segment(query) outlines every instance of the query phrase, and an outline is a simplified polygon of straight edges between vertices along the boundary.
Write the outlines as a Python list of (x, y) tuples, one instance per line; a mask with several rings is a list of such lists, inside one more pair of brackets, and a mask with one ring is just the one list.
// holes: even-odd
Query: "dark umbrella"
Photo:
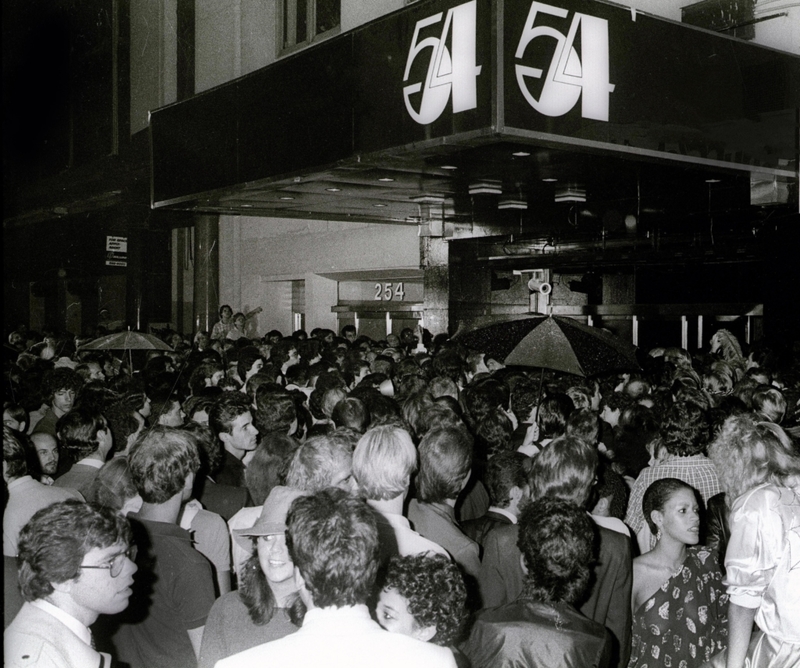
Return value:
[(585, 325), (571, 318), (555, 316), (529, 318), (493, 324), (456, 337), (457, 341), (468, 347), (481, 351), (507, 365), (525, 366), (556, 370), (584, 377), (615, 371), (629, 371), (640, 370), (634, 346), (605, 331)]

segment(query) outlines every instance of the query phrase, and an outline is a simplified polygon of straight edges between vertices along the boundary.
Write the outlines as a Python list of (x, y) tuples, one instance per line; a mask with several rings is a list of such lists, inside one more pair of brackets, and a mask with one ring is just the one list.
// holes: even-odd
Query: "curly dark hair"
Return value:
[(77, 394), (83, 385), (83, 379), (72, 369), (65, 367), (59, 367), (52, 369), (45, 373), (42, 384), (42, 395), (47, 403), (51, 403), (55, 394), (59, 391), (64, 390), (72, 390)]
[(412, 556), (394, 557), (389, 562), (383, 585), (383, 589), (394, 589), (406, 600), (408, 609), (418, 626), (423, 627), (435, 626), (436, 632), (429, 642), (442, 646), (448, 646), (455, 642), (461, 633), (467, 616), (466, 605), (467, 594), (463, 578), (457, 566), (446, 557), (439, 554), (421, 554)]
[(527, 572), (523, 595), (551, 603), (564, 602), (573, 604), (580, 600), (589, 583), (592, 564), (596, 557), (595, 544), (595, 528), (587, 513), (576, 505), (557, 499), (543, 497), (525, 506), (518, 519), (519, 531), (518, 546), (524, 556)]
[(696, 404), (689, 402), (679, 402), (674, 404), (664, 417), (661, 426), (661, 433), (666, 448), (669, 453), (676, 456), (691, 456), (704, 452), (710, 439), (710, 429), (706, 411)]

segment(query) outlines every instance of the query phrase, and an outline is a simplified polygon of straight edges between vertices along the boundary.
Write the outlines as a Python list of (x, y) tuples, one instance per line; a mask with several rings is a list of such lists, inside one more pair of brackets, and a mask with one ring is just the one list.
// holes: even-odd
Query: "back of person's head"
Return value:
[(263, 435), (252, 457), (245, 470), (245, 484), (248, 489), (253, 504), (257, 506), (263, 504), (273, 488), (286, 484), (286, 479), (291, 462), (300, 445), (294, 438), (282, 433), (274, 432)]
[(98, 504), (117, 513), (121, 513), (128, 502), (137, 497), (138, 492), (132, 478), (127, 457), (122, 456), (113, 458), (104, 464), (93, 481), (86, 500)]
[(57, 435), (62, 447), (76, 462), (96, 452), (100, 444), (98, 432), (108, 429), (107, 421), (98, 411), (87, 408), (76, 408), (60, 418), (56, 425)]
[(250, 372), (254, 364), (261, 359), (263, 364), (264, 357), (258, 347), (252, 346), (246, 346), (238, 349), (237, 366), (237, 372), (242, 382), (246, 380), (248, 372)]
[(214, 475), (220, 467), (224, 458), (224, 450), (221, 442), (208, 425), (192, 421), (188, 421), (179, 428), (192, 437), (197, 448), (200, 464), (199, 474), (203, 476)]
[(623, 520), (626, 512), (629, 494), (629, 489), (622, 475), (613, 470), (610, 464), (602, 459), (598, 468), (598, 483), (595, 491), (597, 499), (602, 501), (606, 509), (607, 516)]
[(30, 602), (48, 598), (55, 590), (53, 585), (74, 580), (82, 575), (81, 565), (86, 554), (95, 548), (104, 549), (120, 543), (130, 544), (132, 537), (129, 523), (111, 510), (75, 500), (70, 500), (53, 504), (37, 512), (20, 532), (17, 561), (19, 585), (23, 598)]
[(539, 398), (538, 384), (535, 383), (526, 378), (515, 381), (511, 394), (510, 401), (512, 410), (520, 421), (525, 421), (530, 414), (533, 408), (538, 402)]
[(518, 546), (523, 555), (527, 573), (524, 594), (528, 597), (551, 603), (565, 602), (573, 605), (579, 600), (589, 586), (592, 564), (596, 556), (594, 551), (595, 530), (592, 522), (586, 512), (572, 504), (560, 499), (543, 497), (525, 506), (518, 520), (519, 531)]
[(492, 457), (499, 453), (513, 449), (511, 443), (514, 427), (506, 412), (498, 408), (485, 414), (476, 424), (474, 429), (476, 445), (476, 450), (482, 457)]
[(340, 388), (330, 388), (332, 389), (325, 390), (322, 396), (320, 407), (325, 417), (330, 418), (336, 405), (348, 396), (345, 390)]
[(472, 466), (473, 440), (465, 428), (442, 428), (428, 431), (419, 444), (419, 472), (417, 478), (417, 494), (420, 501), (428, 503), (442, 502), (448, 499), (455, 499), (463, 488)]
[(445, 349), (435, 355), (433, 359), (433, 371), (436, 376), (442, 376), (448, 378), (455, 383), (459, 383), (462, 379), (465, 367), (464, 361), (455, 350), (449, 349)]
[(458, 401), (459, 394), (458, 387), (454, 381), (450, 378), (442, 376), (434, 376), (428, 384), (428, 388), (431, 395), (434, 399), (444, 396), (449, 396)]
[(569, 416), (567, 420), (565, 432), (566, 436), (574, 436), (582, 440), (591, 445), (596, 445), (598, 438), (600, 425), (597, 413), (587, 408), (574, 410)]
[(449, 427), (464, 427), (464, 424), (456, 410), (458, 406), (457, 402), (450, 397), (444, 396), (435, 400), (433, 404), (426, 408), (420, 417), (416, 430), (418, 438), (422, 438), (429, 430), (438, 428)]
[(340, 472), (349, 471), (348, 476), (352, 474), (352, 448), (342, 439), (330, 435), (310, 437), (298, 449), (294, 455), (287, 474), (286, 484), (296, 489), (312, 493), (333, 485), (337, 482), (335, 478)]
[(209, 414), (209, 425), (217, 436), (222, 433), (231, 433), (233, 422), (240, 416), (247, 412), (251, 412), (251, 406), (246, 395), (239, 392), (224, 392), (214, 403)]
[(378, 566), (378, 533), (373, 512), (364, 502), (339, 489), (326, 489), (310, 496), (297, 498), (292, 504), (287, 517), (287, 546), (293, 562), (303, 579), (305, 588), (309, 592), (316, 607), (345, 607), (365, 604), (372, 593)]
[(492, 505), (501, 508), (508, 507), (511, 501), (510, 492), (515, 486), (523, 491), (528, 483), (526, 470), (529, 460), (527, 456), (518, 452), (502, 452), (492, 457), (487, 463), (483, 481)]
[(566, 427), (566, 422), (574, 407), (571, 399), (565, 394), (556, 393), (550, 395), (543, 400), (539, 407), (537, 415), (537, 420), (540, 430), (540, 437), (545, 438), (554, 438), (563, 435)]
[(592, 394), (589, 389), (581, 385), (575, 385), (577, 386), (572, 386), (566, 390), (566, 395), (572, 400), (575, 410), (587, 409), (591, 408)]
[(679, 402), (674, 404), (663, 418), (660, 431), (665, 447), (670, 454), (677, 456), (692, 456), (704, 452), (709, 441), (710, 431), (706, 411), (695, 403), (687, 402)]
[(154, 426), (140, 437), (130, 450), (129, 463), (132, 478), (140, 495), (145, 502), (155, 504), (165, 503), (185, 488), (188, 476), (197, 472), (200, 466), (200, 460), (195, 440), (192, 435), (181, 429), (161, 426)]
[(534, 458), (530, 473), (531, 499), (537, 499), (546, 496), (567, 501), (583, 509), (589, 499), (598, 464), (597, 450), (578, 438), (568, 436), (564, 436), (553, 440)]
[(26, 449), (23, 442), (24, 436), (16, 432), (4, 424), (3, 429), (3, 436), (4, 452), (3, 456), (4, 468), (4, 474), (10, 480), (28, 475), (28, 470)]
[(290, 427), (296, 422), (298, 418), (294, 402), (291, 395), (284, 390), (272, 391), (263, 385), (256, 394), (256, 409), (253, 419), (259, 433), (264, 434), (272, 432), (289, 433)]
[(777, 389), (773, 387), (761, 387), (754, 392), (752, 398), (752, 407), (754, 412), (767, 421), (777, 424), (781, 423), (786, 413), (787, 403), (783, 394)]
[(360, 439), (353, 454), (353, 473), (363, 497), (369, 500), (386, 500), (395, 498), (408, 490), (411, 476), (417, 468), (417, 452), (409, 433), (403, 429), (389, 424), (369, 429)]
[(347, 397), (338, 402), (335, 406), (331, 414), (331, 419), (336, 427), (346, 427), (360, 433), (364, 433), (369, 423), (369, 414), (364, 403), (357, 398)]
[(28, 412), (23, 406), (13, 402), (5, 401), (3, 408), (3, 416), (4, 424), (9, 424), (5, 421), (10, 419), (12, 422), (9, 426), (23, 433), (26, 432), (29, 425), (29, 416)]

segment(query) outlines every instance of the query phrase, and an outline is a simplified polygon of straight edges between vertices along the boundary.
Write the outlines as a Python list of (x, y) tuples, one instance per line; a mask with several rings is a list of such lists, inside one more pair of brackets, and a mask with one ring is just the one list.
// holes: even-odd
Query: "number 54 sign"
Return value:
[[(537, 20), (543, 13), (562, 20), (568, 18), (569, 10), (533, 1), (516, 49), (515, 58), (524, 62), (515, 64), (517, 83), (527, 102), (541, 114), (554, 117), (568, 113), (582, 96), (581, 115), (589, 119), (609, 121), (609, 96), (615, 86), (609, 82), (609, 49), (607, 20), (575, 11), (566, 34), (550, 26), (537, 24)], [(465, 3), (417, 21), (408, 53), (403, 81), (409, 81), (415, 61), (427, 54), (428, 60), (425, 79), (404, 85), (403, 92), (407, 112), (419, 124), (430, 124), (440, 117), (452, 96), (453, 114), (477, 107), (477, 80), (482, 68), (476, 64), (477, 20), (477, 0)], [(547, 71), (524, 64), (526, 51), (533, 41), (545, 37), (555, 40), (555, 48)], [(538, 99), (530, 92), (527, 79), (540, 79), (545, 76)], [(420, 33), (443, 21), (441, 33), (420, 39)], [(579, 28), (581, 32), (580, 57), (574, 46)], [(447, 47), (448, 35), (451, 47)]]

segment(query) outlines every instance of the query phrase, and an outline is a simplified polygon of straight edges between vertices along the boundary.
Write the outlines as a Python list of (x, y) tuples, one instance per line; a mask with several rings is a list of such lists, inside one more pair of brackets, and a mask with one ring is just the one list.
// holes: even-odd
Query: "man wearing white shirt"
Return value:
[(104, 668), (110, 666), (110, 657), (95, 650), (90, 628), (100, 614), (117, 614), (127, 607), (136, 566), (132, 560), (130, 528), (126, 520), (107, 509), (92, 506), (80, 501), (68, 501), (54, 504), (38, 512), (21, 532), (18, 555), (20, 588), (26, 602), (4, 634), (4, 659), (6, 667), (36, 666), (42, 668)]
[(291, 505), (287, 519), (287, 546), (295, 568), (295, 577), (300, 596), (308, 609), (301, 629), (288, 636), (233, 655), (218, 662), (215, 668), (236, 668), (318, 666), (333, 668), (407, 668), (456, 668), (455, 660), (450, 650), (403, 635), (385, 631), (371, 618), (366, 603), (373, 591), (378, 565), (378, 535), (373, 512), (364, 502), (339, 489), (327, 489), (311, 496), (298, 498)]

